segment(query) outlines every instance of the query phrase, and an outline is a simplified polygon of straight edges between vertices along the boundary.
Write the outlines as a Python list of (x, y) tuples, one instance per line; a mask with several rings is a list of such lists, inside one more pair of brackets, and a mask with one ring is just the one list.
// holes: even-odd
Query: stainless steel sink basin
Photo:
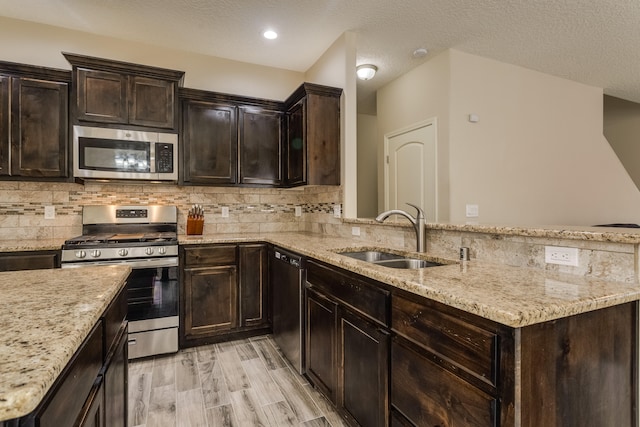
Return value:
[(339, 254), (363, 261), (391, 268), (404, 269), (415, 269), (446, 265), (441, 263), (408, 257), (398, 254), (381, 251), (369, 250), (364, 250), (362, 251), (354, 251), (338, 252)]
[(374, 262), (375, 264), (382, 265), (386, 267), (402, 269), (415, 269), (431, 267), (445, 265), (443, 264), (419, 259), (405, 258), (398, 259), (385, 261)]
[(356, 259), (369, 262), (375, 263), (380, 261), (397, 260), (405, 258), (404, 256), (387, 252), (367, 250), (365, 251), (340, 252), (340, 254)]

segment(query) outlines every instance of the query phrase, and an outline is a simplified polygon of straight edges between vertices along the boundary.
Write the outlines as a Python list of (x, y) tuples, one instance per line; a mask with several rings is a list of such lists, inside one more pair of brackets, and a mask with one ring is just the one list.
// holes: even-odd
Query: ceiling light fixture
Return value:
[(276, 39), (278, 36), (277, 32), (276, 32), (272, 30), (267, 30), (263, 33), (263, 37), (270, 40)]
[(372, 79), (375, 75), (377, 71), (377, 67), (375, 65), (369, 64), (362, 64), (364, 65), (357, 66), (356, 71), (358, 78), (362, 80), (368, 80)]
[(420, 58), (424, 57), (428, 54), (428, 50), (425, 48), (418, 48), (413, 51), (413, 54), (412, 54), (414, 58)]

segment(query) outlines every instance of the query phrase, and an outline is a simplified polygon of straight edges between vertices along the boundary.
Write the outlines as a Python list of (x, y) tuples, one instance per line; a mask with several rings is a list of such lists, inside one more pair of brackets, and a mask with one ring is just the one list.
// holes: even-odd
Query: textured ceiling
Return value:
[[(636, 0), (343, 0), (0, 0), (0, 15), (110, 36), (154, 44), (252, 63), (305, 72), (325, 50), (346, 30), (357, 33), (357, 63), (374, 63), (380, 68), (376, 78), (358, 85), (359, 98), (366, 99), (379, 87), (447, 48), (452, 48), (604, 88), (606, 94), (640, 102), (640, 1)], [(281, 36), (275, 41), (265, 41), (260, 35), (268, 26), (276, 29)], [(429, 48), (427, 58), (413, 59), (410, 52), (419, 47)]]

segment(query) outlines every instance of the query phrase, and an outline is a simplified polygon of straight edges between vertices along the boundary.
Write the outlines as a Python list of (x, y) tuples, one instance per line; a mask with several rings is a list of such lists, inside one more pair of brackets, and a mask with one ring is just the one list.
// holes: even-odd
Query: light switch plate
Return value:
[(334, 218), (340, 218), (341, 216), (341, 206), (339, 205), (334, 205), (333, 208), (333, 214)]
[(302, 213), (301, 207), (299, 206), (295, 206), (294, 211), (295, 211), (295, 215), (296, 217), (300, 217)]
[(466, 207), (466, 217), (471, 218), (478, 217), (479, 215), (479, 206), (476, 204), (467, 204)]
[(352, 228), (352, 235), (355, 236), (360, 236), (361, 232), (360, 231), (360, 227), (355, 226), (353, 227)]
[(223, 206), (225, 207), (221, 207), (221, 216), (224, 218), (228, 218), (229, 216), (229, 207)]

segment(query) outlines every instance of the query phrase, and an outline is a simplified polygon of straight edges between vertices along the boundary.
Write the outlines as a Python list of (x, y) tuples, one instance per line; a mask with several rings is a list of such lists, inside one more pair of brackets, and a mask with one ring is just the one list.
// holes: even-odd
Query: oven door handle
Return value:
[(169, 267), (178, 266), (179, 262), (177, 257), (169, 257), (165, 258), (142, 259), (132, 260), (119, 260), (95, 261), (80, 263), (62, 263), (61, 268), (72, 268), (92, 266), (126, 265), (131, 267), (133, 269), (152, 268), (161, 267)]

